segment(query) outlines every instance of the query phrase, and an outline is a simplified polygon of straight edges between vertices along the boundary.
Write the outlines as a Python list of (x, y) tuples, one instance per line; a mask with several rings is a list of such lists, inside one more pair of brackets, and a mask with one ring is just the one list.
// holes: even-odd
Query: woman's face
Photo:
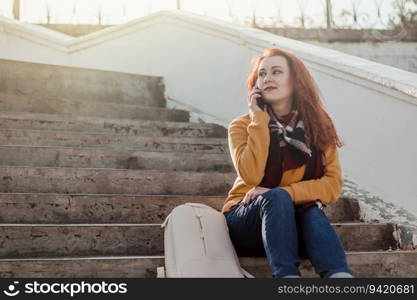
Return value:
[(262, 90), (262, 96), (264, 100), (268, 103), (273, 104), (280, 101), (285, 100), (291, 101), (292, 96), (293, 88), (290, 69), (287, 62), (286, 58), (282, 56), (272, 56), (270, 57), (265, 57), (261, 62), (258, 68), (258, 72), (257, 83), (258, 87)]

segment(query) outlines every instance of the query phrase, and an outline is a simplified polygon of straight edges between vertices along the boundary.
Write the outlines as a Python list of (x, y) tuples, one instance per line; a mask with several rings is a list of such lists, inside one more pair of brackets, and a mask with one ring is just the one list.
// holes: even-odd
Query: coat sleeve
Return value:
[(298, 204), (319, 199), (325, 204), (329, 204), (334, 202), (339, 198), (343, 184), (343, 178), (337, 150), (336, 146), (331, 146), (325, 150), (325, 164), (324, 175), (319, 179), (307, 180), (294, 183), (282, 188), (289, 192), (292, 198), (294, 203)]
[(228, 138), (229, 148), (233, 163), (239, 177), (248, 185), (255, 186), (259, 184), (263, 178), (268, 155), (270, 135), (268, 125), (270, 118), (269, 114), (263, 111), (256, 111), (249, 114), (250, 118), (249, 125), (248, 122), (241, 118), (236, 119), (231, 122), (228, 128)]

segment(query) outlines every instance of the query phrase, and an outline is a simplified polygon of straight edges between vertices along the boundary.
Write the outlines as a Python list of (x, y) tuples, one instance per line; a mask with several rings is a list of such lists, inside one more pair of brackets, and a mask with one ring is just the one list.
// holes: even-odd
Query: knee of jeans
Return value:
[(263, 197), (265, 202), (274, 204), (283, 208), (285, 208), (294, 209), (294, 205), (290, 195), (289, 196), (288, 192), (282, 189), (278, 188), (273, 188), (275, 189), (272, 189)]
[(316, 220), (321, 217), (326, 217), (326, 216), (322, 210), (318, 207), (316, 206), (312, 206), (314, 207), (309, 208), (305, 214), (307, 216)]

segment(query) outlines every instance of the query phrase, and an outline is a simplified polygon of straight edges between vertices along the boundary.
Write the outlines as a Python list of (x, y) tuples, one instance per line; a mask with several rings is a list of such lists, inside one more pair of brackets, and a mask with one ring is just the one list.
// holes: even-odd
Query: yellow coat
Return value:
[[(245, 196), (246, 192), (260, 183), (263, 177), (268, 155), (270, 138), (268, 124), (270, 120), (269, 114), (263, 111), (256, 111), (253, 113), (243, 115), (233, 120), (230, 124), (228, 130), (228, 140), (230, 152), (234, 166), (238, 175), (231, 190), (230, 190), (222, 208), (222, 212), (228, 211)], [(288, 170), (283, 173), (281, 182), (278, 186), (288, 191), (292, 198), (293, 202), (297, 205), (314, 200), (319, 199), (325, 204), (329, 204), (337, 200), (340, 195), (343, 183), (343, 178), (336, 146), (332, 146), (324, 151), (324, 162), (325, 164), (324, 175), (319, 179), (301, 181), (304, 175), (306, 166), (304, 165), (296, 169)]]

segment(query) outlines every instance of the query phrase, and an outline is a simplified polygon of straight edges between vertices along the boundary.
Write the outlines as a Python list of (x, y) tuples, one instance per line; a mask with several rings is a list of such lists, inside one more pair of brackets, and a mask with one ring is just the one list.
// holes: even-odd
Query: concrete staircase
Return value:
[[(163, 231), (159, 225), (175, 206), (188, 202), (202, 202), (219, 210), (236, 176), (228, 151), (226, 128), (213, 124), (189, 122), (190, 116), (187, 111), (166, 108), (162, 78), (102, 71), (34, 64), (0, 60), (0, 223), (0, 277), (156, 277), (156, 267), (163, 265)], [(400, 250), (394, 237), (395, 224), (365, 223), (359, 221), (358, 199), (342, 198), (325, 210), (347, 250), (349, 263), (356, 277), (417, 277), (417, 251)], [(258, 277), (272, 277), (266, 258), (240, 257), (241, 265)], [(309, 261), (303, 261), (300, 270), (305, 277), (317, 277)]]

